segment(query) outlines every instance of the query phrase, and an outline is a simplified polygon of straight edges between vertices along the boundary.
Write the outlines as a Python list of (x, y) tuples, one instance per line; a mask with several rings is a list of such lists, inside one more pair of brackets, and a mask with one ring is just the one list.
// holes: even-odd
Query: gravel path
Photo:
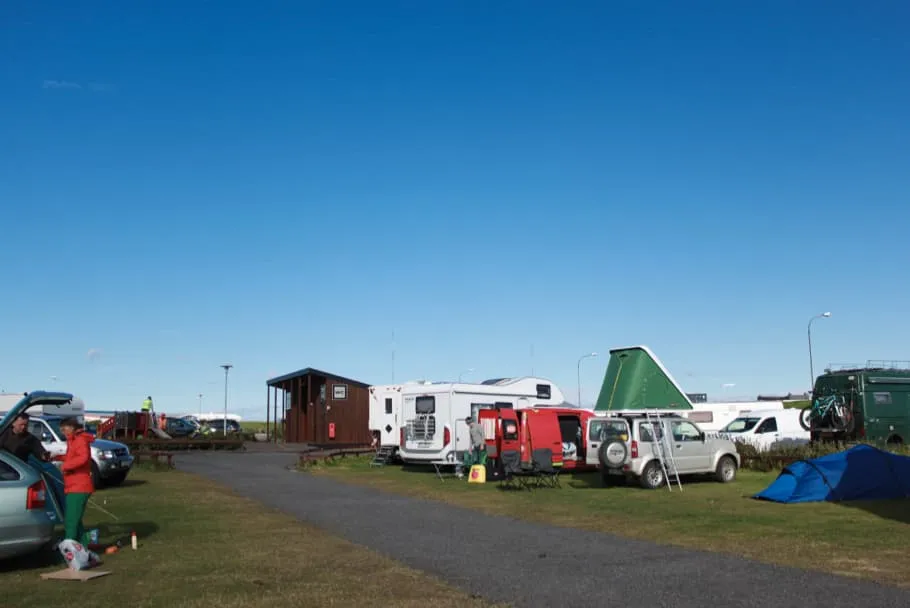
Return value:
[(819, 573), (762, 564), (740, 558), (663, 546), (578, 529), (562, 528), (488, 515), (441, 503), (394, 495), (287, 470), (295, 458), (286, 454), (210, 454), (179, 455), (178, 467), (231, 487), (236, 492), (293, 515), (351, 541), (387, 555), (411, 567), (431, 573), (457, 587), (492, 600), (526, 607), (585, 606), (671, 607), (675, 608), (794, 607), (822, 606), (829, 608), (864, 606), (905, 608), (910, 605), (910, 591)]

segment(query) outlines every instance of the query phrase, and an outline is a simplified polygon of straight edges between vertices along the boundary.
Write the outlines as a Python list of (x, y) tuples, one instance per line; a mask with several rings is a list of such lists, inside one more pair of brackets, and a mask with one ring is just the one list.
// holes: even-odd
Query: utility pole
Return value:
[(198, 394), (199, 404), (199, 414), (202, 415), (203, 411), (203, 394), (199, 393), (201, 394)]
[(229, 370), (233, 367), (230, 363), (221, 365), (225, 372), (224, 406), (223, 424), (224, 424), (223, 431), (225, 438), (227, 435), (227, 420), (228, 398), (228, 376)]

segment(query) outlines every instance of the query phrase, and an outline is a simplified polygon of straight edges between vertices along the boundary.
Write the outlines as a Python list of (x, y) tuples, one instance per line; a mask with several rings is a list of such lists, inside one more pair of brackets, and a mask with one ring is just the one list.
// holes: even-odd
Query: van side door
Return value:
[(563, 462), (563, 454), (561, 434), (557, 416), (551, 412), (534, 410), (528, 410), (524, 412), (527, 417), (530, 452), (527, 456), (527, 462), (532, 462), (534, 449), (550, 448), (552, 454), (552, 462), (554, 466), (561, 466)]

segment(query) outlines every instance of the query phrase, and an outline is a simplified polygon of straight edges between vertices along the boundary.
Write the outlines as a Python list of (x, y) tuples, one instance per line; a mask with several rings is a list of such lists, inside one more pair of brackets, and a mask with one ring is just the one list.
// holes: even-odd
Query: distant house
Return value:
[[(285, 441), (292, 443), (310, 443), (320, 445), (370, 445), (372, 437), (369, 428), (369, 384), (313, 368), (306, 368), (268, 380), (267, 416), (274, 422), (283, 419)], [(276, 409), (279, 417), (273, 416)]]

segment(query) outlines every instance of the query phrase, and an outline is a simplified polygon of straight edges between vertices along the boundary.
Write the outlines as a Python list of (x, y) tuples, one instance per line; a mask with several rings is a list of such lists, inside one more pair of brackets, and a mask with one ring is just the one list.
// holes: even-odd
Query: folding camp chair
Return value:
[(499, 458), (500, 476), (499, 485), (500, 489), (529, 489), (524, 472), (521, 467), (519, 451), (510, 450), (508, 451), (503, 451)]
[(552, 449), (547, 448), (533, 449), (532, 456), (533, 473), (537, 487), (548, 487), (557, 488), (561, 487), (558, 479), (559, 469), (553, 465)]

